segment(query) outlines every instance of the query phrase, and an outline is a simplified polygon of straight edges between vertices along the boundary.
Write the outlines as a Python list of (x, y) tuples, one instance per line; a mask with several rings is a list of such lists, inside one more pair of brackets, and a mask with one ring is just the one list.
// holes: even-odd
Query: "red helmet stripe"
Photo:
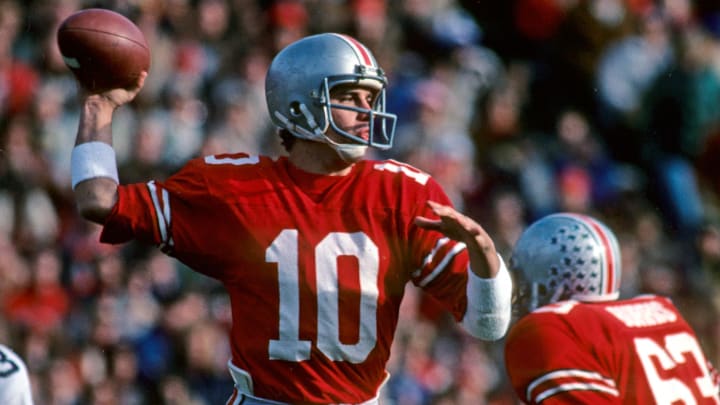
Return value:
[(589, 225), (599, 238), (606, 252), (606, 261), (605, 265), (606, 269), (607, 280), (605, 280), (605, 289), (604, 294), (609, 294), (614, 291), (615, 275), (617, 263), (615, 263), (615, 252), (604, 227), (600, 226), (597, 222), (588, 216), (576, 214), (576, 217)]
[(352, 47), (359, 58), (363, 61), (364, 65), (376, 67), (373, 59), (368, 49), (361, 43), (354, 38), (350, 36), (342, 34), (338, 34), (338, 36), (345, 40)]

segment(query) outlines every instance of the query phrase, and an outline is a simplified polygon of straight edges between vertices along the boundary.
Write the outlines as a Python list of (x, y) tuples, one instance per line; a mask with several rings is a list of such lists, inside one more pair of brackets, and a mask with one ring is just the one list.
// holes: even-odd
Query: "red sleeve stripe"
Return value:
[(240, 395), (237, 389), (235, 388), (230, 398), (227, 400), (226, 405), (237, 405), (242, 404), (243, 400), (245, 399), (245, 395)]
[(559, 370), (548, 373), (534, 380), (528, 387), (526, 391), (526, 400), (531, 403), (539, 403), (551, 396), (559, 393), (573, 391), (593, 391), (604, 392), (614, 396), (620, 396), (613, 379), (607, 378), (596, 372), (574, 369), (568, 370)]
[(365, 46), (355, 39), (347, 35), (339, 34), (335, 34), (349, 44), (354, 51), (358, 58), (362, 61), (364, 65), (369, 66), (376, 68), (378, 67), (375, 61), (370, 52)]

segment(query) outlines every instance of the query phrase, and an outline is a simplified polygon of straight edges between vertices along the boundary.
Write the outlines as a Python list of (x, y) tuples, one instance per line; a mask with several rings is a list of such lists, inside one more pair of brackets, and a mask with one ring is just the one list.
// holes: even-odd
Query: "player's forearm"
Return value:
[(98, 141), (112, 145), (112, 129), (111, 127), (113, 114), (116, 107), (110, 102), (99, 95), (89, 95), (82, 104), (82, 107), (76, 141), (76, 145), (89, 142)]
[(465, 242), (469, 257), (470, 262), (470, 266), (474, 274), (482, 278), (492, 278), (496, 276), (501, 266), (501, 262), (498, 256), (493, 242), (487, 233), (478, 226), (478, 230), (475, 236), (470, 240)]
[(79, 213), (85, 218), (94, 222), (102, 223), (112, 210), (117, 198), (118, 175), (114, 152), (112, 148), (112, 116), (116, 106), (103, 97), (93, 94), (84, 100), (82, 108), (76, 141), (76, 146), (73, 151), (71, 164), (72, 176), (72, 184)]
[(78, 211), (83, 218), (103, 225), (105, 220), (112, 210), (117, 200), (117, 183), (110, 179), (106, 178), (96, 178), (81, 182), (73, 189)]

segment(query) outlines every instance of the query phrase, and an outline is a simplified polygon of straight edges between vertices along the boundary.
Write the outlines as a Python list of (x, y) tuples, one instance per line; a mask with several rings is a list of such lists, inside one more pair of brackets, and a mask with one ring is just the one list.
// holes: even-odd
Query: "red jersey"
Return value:
[(719, 404), (717, 383), (711, 376), (711, 369), (693, 331), (669, 299), (652, 295), (645, 295), (626, 300), (597, 303), (582, 303), (571, 300), (545, 306), (520, 319), (511, 329), (508, 335), (505, 349), (506, 367), (515, 391), (522, 401), (531, 404), (686, 404)]
[(293, 168), (285, 157), (274, 159), (243, 154), (227, 154), (193, 160), (164, 183), (154, 182), (119, 186), (119, 200), (104, 227), (101, 241), (116, 244), (134, 239), (159, 245), (163, 250), (195, 270), (223, 282), (231, 300), (233, 321), (230, 339), (233, 364), (251, 374), (254, 384), (254, 395), (275, 401), (322, 403), (358, 403), (374, 398), (386, 377), (385, 365), (388, 359), (405, 285), (409, 280), (439, 300), (460, 321), (465, 314), (468, 257), (464, 244), (456, 243), (438, 232), (421, 229), (413, 223), (415, 216), (435, 217), (426, 204), (427, 199), (450, 205), (448, 197), (428, 174), (396, 161), (365, 161), (355, 164), (347, 176), (312, 175)]

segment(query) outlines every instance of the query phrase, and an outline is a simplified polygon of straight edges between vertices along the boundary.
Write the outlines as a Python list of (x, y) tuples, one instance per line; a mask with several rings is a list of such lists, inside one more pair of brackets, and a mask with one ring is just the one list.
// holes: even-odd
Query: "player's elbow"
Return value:
[(108, 179), (99, 178), (82, 182), (77, 185), (74, 191), (78, 212), (83, 218), (96, 223), (103, 224), (111, 212), (117, 199), (117, 184)]
[(102, 225), (109, 214), (109, 210), (104, 209), (104, 208), (88, 204), (78, 204), (78, 211), (81, 217), (85, 219)]

